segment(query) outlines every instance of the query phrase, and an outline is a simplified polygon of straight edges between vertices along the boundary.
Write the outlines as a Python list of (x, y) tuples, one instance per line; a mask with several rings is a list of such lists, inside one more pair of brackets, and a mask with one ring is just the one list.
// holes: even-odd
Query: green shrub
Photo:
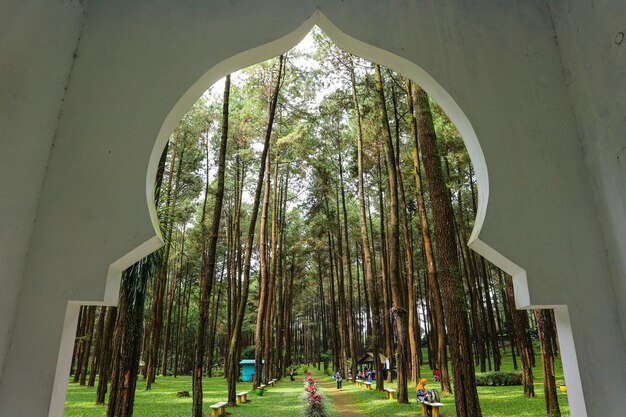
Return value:
[(522, 377), (521, 373), (515, 372), (503, 372), (500, 371), (496, 372), (492, 372), (480, 373), (476, 374), (476, 386), (509, 386), (522, 385)]

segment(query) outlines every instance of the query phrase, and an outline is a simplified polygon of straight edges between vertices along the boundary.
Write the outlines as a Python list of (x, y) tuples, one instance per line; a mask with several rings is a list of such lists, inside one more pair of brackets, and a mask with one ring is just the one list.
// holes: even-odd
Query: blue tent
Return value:
[[(251, 382), (253, 377), (255, 364), (255, 360), (253, 359), (243, 359), (245, 360), (241, 360), (239, 364), (241, 365), (242, 369), (242, 382)], [(264, 364), (264, 360), (263, 359), (262, 364)], [(263, 378), (263, 374), (262, 372), (262, 376)]]

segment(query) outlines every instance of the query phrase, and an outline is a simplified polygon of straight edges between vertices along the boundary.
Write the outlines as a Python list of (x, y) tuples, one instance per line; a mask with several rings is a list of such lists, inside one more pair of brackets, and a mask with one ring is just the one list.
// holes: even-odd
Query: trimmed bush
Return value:
[(480, 373), (476, 374), (476, 386), (511, 386), (522, 385), (522, 377), (521, 373), (515, 372), (492, 372)]

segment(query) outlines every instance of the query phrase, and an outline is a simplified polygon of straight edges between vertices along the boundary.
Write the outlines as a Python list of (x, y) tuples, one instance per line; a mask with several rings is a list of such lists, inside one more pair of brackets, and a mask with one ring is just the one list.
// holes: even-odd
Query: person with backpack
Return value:
[(337, 371), (334, 376), (335, 379), (337, 384), (337, 389), (340, 390), (342, 389), (342, 375), (341, 371)]
[[(429, 401), (429, 393), (427, 389), (426, 390), (427, 381), (424, 377), (419, 382), (416, 388), (416, 390), (417, 398), (418, 402), (422, 403), (426, 401)], [(432, 407), (428, 405), (426, 405), (428, 414), (429, 416), (431, 413)]]

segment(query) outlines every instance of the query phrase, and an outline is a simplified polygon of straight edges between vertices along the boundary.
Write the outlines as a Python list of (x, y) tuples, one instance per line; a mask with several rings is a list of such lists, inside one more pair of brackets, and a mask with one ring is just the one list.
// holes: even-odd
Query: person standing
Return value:
[(342, 375), (341, 371), (337, 371), (334, 376), (335, 379), (337, 384), (337, 389), (340, 390), (342, 389)]
[(294, 377), (295, 372), (293, 368), (291, 368), (290, 371), (290, 380), (293, 381), (295, 380)]

